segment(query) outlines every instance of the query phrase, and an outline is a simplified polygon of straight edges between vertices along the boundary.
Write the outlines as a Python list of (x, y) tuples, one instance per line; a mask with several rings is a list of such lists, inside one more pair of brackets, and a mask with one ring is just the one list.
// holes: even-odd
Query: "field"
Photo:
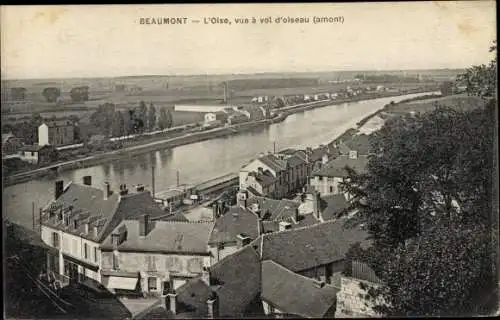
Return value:
[(407, 103), (397, 104), (393, 106), (388, 106), (383, 110), (386, 112), (395, 114), (399, 113), (420, 112), (420, 113), (429, 111), (434, 110), (436, 103), (441, 106), (448, 107), (459, 110), (468, 110), (477, 108), (484, 107), (486, 101), (478, 97), (474, 96), (468, 96), (465, 94), (456, 95), (448, 96), (437, 98), (414, 101)]
[[(25, 117), (37, 112), (46, 118), (74, 115), (87, 120), (90, 114), (101, 104), (108, 102), (114, 103), (118, 109), (136, 108), (141, 100), (161, 107), (165, 106), (170, 107), (177, 103), (202, 104), (215, 104), (222, 103), (224, 94), (223, 82), (234, 80), (238, 85), (238, 89), (229, 87), (231, 104), (246, 104), (255, 96), (280, 96), (310, 94), (326, 92), (334, 92), (345, 88), (349, 85), (354, 89), (365, 85), (358, 85), (352, 82), (341, 82), (353, 80), (356, 75), (363, 72), (335, 72), (250, 74), (174, 76), (146, 76), (111, 78), (59, 79), (42, 80), (38, 79), (20, 80), (2, 80), (2, 120)], [(420, 71), (395, 71), (365, 72), (366, 75), (379, 74), (392, 74), (411, 77), (419, 75), (425, 79), (419, 82), (407, 83), (388, 83), (383, 86), (401, 89), (408, 89), (426, 85), (436, 85), (436, 81), (453, 78), (460, 70), (424, 70)], [(259, 88), (259, 79), (279, 79), (283, 79), (283, 83), (295, 83), (300, 86), (304, 81), (288, 81), (295, 78), (314, 79), (318, 85), (287, 88)], [(71, 101), (69, 93), (71, 89), (77, 86), (89, 86), (90, 100), (85, 102), (75, 103)], [(41, 92), (47, 87), (56, 87), (61, 89), (60, 104), (46, 102)], [(15, 102), (10, 100), (10, 89), (16, 87), (26, 87), (26, 96), (24, 102)], [(174, 114), (174, 124), (182, 124), (192, 120), (201, 121), (201, 115)], [(116, 89), (116, 85), (125, 85), (127, 92), (118, 92)], [(140, 91), (132, 91), (128, 89), (141, 87)]]

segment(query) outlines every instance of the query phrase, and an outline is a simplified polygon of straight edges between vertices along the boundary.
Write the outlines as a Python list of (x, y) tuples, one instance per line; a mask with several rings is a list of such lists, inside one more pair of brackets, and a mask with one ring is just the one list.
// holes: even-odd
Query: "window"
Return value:
[(157, 289), (157, 278), (155, 277), (149, 277), (148, 280), (148, 291), (156, 291)]
[(55, 232), (53, 232), (52, 235), (52, 243), (53, 247), (58, 248), (60, 247), (59, 236), (59, 234)]
[(84, 246), (84, 257), (85, 259), (89, 259), (89, 248), (88, 244), (85, 243)]
[(330, 186), (330, 193), (333, 193), (333, 186)]
[(94, 262), (96, 262), (97, 264), (98, 260), (98, 252), (97, 247), (94, 247)]

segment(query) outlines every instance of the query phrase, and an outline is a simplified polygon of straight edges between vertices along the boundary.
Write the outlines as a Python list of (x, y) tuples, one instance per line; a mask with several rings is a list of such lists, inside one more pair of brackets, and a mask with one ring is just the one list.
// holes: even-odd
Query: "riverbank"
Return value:
[(284, 108), (282, 112), (272, 119), (267, 119), (255, 122), (250, 122), (226, 127), (191, 133), (183, 136), (140, 144), (113, 151), (55, 164), (45, 167), (13, 175), (8, 177), (4, 177), (4, 186), (9, 186), (17, 184), (41, 177), (55, 175), (64, 171), (95, 166), (107, 162), (118, 160), (125, 156), (130, 157), (140, 154), (162, 149), (175, 147), (212, 139), (227, 136), (233, 135), (251, 130), (255, 128), (268, 126), (273, 123), (284, 121), (288, 115), (316, 108), (364, 100), (370, 100), (388, 97), (424, 92), (424, 90), (400, 93), (387, 93), (383, 95), (371, 96), (361, 96), (350, 99), (326, 100), (311, 102)]

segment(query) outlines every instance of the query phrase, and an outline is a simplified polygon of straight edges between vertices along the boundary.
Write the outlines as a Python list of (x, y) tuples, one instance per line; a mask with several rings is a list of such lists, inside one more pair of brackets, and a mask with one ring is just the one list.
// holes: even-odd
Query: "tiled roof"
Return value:
[(330, 195), (322, 197), (323, 202), (325, 207), (321, 213), (322, 218), (326, 221), (334, 219), (338, 214), (349, 207), (349, 203), (345, 198), (344, 194), (337, 194), (333, 195)]
[[(279, 200), (263, 197), (254, 196), (247, 200), (247, 207), (250, 208), (255, 204), (258, 204), (262, 216), (264, 220), (278, 220), (295, 216), (296, 209), (300, 206), (300, 202), (285, 199)], [(266, 217), (266, 212), (268, 214)]]
[(217, 287), (216, 291), (219, 301), (220, 317), (238, 317), (243, 315), (245, 309), (260, 292), (261, 274), (261, 269), (259, 257), (254, 249), (250, 246), (247, 246), (231, 255), (226, 257), (214, 265), (211, 269), (211, 276), (214, 280)]
[(262, 281), (261, 298), (286, 314), (309, 318), (321, 318), (329, 315), (333, 317), (336, 303), (336, 295), (340, 290), (330, 285), (318, 286), (313, 279), (297, 274), (272, 261), (262, 261)]
[(324, 155), (328, 155), (330, 157), (328, 158), (338, 156), (338, 150), (329, 146), (320, 146), (312, 150), (309, 156), (309, 161), (314, 162), (321, 161)]
[(354, 150), (358, 152), (358, 154), (363, 155), (368, 155), (370, 151), (370, 138), (368, 135), (364, 134), (356, 134), (351, 136), (351, 138), (341, 142), (339, 145), (340, 150), (343, 154), (347, 154), (350, 150)]
[(350, 159), (347, 155), (343, 155), (339, 157), (332, 160), (318, 170), (314, 171), (312, 174), (313, 176), (336, 177), (344, 177), (348, 174), (344, 167), (348, 166), (353, 169), (358, 173), (362, 173), (366, 172), (366, 168), (368, 161), (368, 156), (364, 155), (360, 155), (355, 159)]
[(254, 213), (247, 209), (239, 206), (234, 206), (229, 209), (229, 211), (215, 221), (215, 225), (211, 234), (209, 244), (222, 243), (231, 243), (236, 241), (236, 236), (239, 234), (244, 234), (253, 239), (257, 238), (258, 234), (257, 225), (257, 217)]
[(286, 162), (282, 160), (281, 160), (274, 155), (272, 154), (268, 154), (258, 158), (260, 161), (272, 169), (272, 170), (277, 171), (286, 170)]
[[(169, 252), (208, 254), (207, 243), (214, 224), (211, 222), (187, 222), (165, 221), (155, 221), (151, 222), (153, 228), (144, 238), (140, 238), (139, 233), (139, 220), (125, 220), (116, 227), (114, 232), (119, 233), (120, 228), (126, 227), (126, 238), (122, 243), (118, 245), (118, 250), (126, 251), (155, 252)], [(113, 248), (110, 234), (101, 246), (104, 250)]]
[[(107, 200), (104, 200), (103, 190), (89, 186), (70, 183), (61, 196), (49, 205), (42, 219), (45, 225), (73, 234), (81, 236), (94, 241), (100, 242), (105, 239), (120, 222), (125, 219), (134, 219), (144, 214), (149, 214), (151, 218), (165, 215), (164, 211), (154, 202), (148, 191), (133, 193), (121, 196), (115, 192), (109, 196)], [(70, 223), (67, 227), (62, 220), (58, 219), (59, 208), (62, 208), (66, 216), (69, 215), (70, 219)], [(89, 223), (89, 233), (85, 235), (85, 223)], [(94, 237), (93, 231), (93, 227), (97, 227), (98, 237)], [(74, 229), (73, 220), (78, 219), (78, 228)], [(50, 210), (56, 213), (50, 219)]]
[(258, 256), (253, 248), (248, 246), (226, 257), (211, 267), (211, 276), (214, 286), (209, 286), (199, 278), (191, 280), (187, 282), (177, 290), (177, 295), (179, 306), (179, 311), (174, 318), (202, 318), (206, 317), (208, 312), (207, 303), (209, 296), (212, 291), (216, 292), (218, 300), (220, 317), (240, 317), (244, 315), (246, 309), (258, 295), (260, 291), (261, 276), (260, 261)]
[(350, 246), (356, 242), (360, 242), (364, 243), (368, 235), (365, 231), (355, 228), (349, 229), (344, 227), (345, 219), (340, 219), (301, 228), (298, 228), (282, 232), (265, 234), (255, 241), (257, 243), (262, 240), (261, 245), (258, 249), (261, 255), (263, 260), (272, 260), (281, 265), (295, 272), (309, 269), (316, 266), (342, 260)]
[(291, 167), (295, 167), (301, 165), (306, 164), (306, 161), (300, 157), (296, 155), (293, 155), (286, 159), (286, 160)]
[(273, 176), (271, 172), (268, 170), (263, 171), (265, 172), (250, 172), (249, 175), (255, 177), (256, 180), (263, 186), (268, 186), (274, 184), (277, 180), (277, 178)]

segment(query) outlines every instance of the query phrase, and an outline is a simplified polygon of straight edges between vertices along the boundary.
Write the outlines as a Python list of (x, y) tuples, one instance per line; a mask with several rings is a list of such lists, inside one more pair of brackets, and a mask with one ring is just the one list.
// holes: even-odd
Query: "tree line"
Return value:
[[(89, 100), (89, 86), (81, 86), (79, 87), (75, 87), (70, 90), (70, 97), (73, 102), (83, 102)], [(46, 101), (52, 103), (57, 103), (61, 96), (61, 92), (60, 88), (54, 87), (46, 87), (41, 92)], [(11, 99), (16, 101), (25, 100), (27, 95), (28, 90), (23, 87), (12, 87), (11, 90)]]
[[(495, 262), (498, 244), (493, 235), (498, 234), (498, 219), (497, 212), (493, 212), (494, 160), (494, 139), (496, 99), (496, 59), (489, 64), (468, 69), (458, 80), (467, 82), (467, 93), (485, 98), (485, 107), (466, 111), (437, 106), (434, 111), (422, 114), (408, 115), (388, 121), (381, 130), (371, 136), (371, 148), (374, 155), (369, 158), (366, 173), (359, 174), (348, 168), (348, 177), (340, 186), (354, 197), (351, 208), (359, 211), (346, 225), (364, 226), (372, 238), (372, 247), (366, 250), (355, 244), (348, 253), (345, 274), (349, 275), (350, 261), (359, 260), (369, 264), (385, 285), (368, 289), (368, 296), (375, 304), (375, 310), (385, 316), (459, 316), (474, 313), (486, 302), (495, 300), (497, 277)], [(496, 44), (490, 49), (496, 51)]]
[(163, 130), (172, 127), (173, 121), (171, 110), (161, 106), (157, 117), (157, 107), (150, 103), (149, 108), (143, 100), (137, 107), (124, 110), (118, 110), (114, 104), (110, 103), (99, 105), (98, 109), (92, 114), (90, 120), (91, 124), (99, 129), (101, 133), (107, 136), (116, 137), (137, 134), (159, 130)]

